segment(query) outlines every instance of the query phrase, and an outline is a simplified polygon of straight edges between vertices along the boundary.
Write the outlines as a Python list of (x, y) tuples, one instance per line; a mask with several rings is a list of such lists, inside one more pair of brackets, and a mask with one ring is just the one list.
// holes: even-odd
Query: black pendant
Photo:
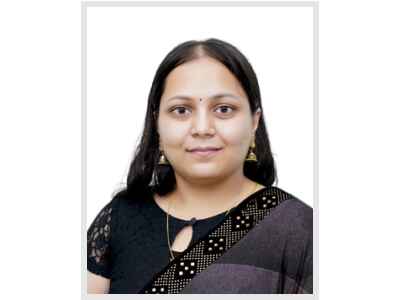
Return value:
[(198, 220), (194, 217), (192, 218), (190, 218), (192, 219), (188, 221), (188, 224), (193, 226), (197, 221)]

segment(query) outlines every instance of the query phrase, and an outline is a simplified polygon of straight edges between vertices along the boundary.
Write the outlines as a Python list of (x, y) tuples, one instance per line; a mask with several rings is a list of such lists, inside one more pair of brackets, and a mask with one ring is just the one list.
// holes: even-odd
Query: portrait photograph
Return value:
[(318, 189), (317, 8), (314, 2), (285, 3), (267, 2), (250, 3), (220, 2), (125, 2), (106, 3), (82, 1), (82, 191), (84, 247), (83, 293), (89, 294), (307, 294), (311, 298), (317, 294), (316, 283), (318, 276), (317, 245)]
[(398, 236), (400, 203), (397, 190), (400, 165), (399, 119), (400, 43), (398, 38), (400, 1), (284, 1), (215, 1), (24, 0), (2, 2), (0, 8), (1, 45), (0, 50), (0, 118), (2, 133), (0, 172), (2, 210), (1, 299), (122, 300), (176, 297), (205, 300), (235, 299), (286, 300), (397, 299), (400, 240)]

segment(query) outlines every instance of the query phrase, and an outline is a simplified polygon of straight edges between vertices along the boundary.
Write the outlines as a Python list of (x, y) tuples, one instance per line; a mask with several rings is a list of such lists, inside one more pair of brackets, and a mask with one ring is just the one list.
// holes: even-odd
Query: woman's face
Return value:
[[(167, 77), (164, 91), (161, 98), (158, 122), (158, 131), (160, 138), (160, 146), (177, 175), (187, 180), (198, 183), (209, 182), (232, 175), (237, 172), (243, 173), (243, 164), (257, 128), (260, 115), (259, 111), (252, 115), (247, 97), (239, 82), (231, 72), (222, 64), (216, 60), (208, 57), (203, 57), (183, 64), (174, 69)], [(198, 147), (214, 147), (221, 150), (206, 153), (202, 152), (190, 151)]]

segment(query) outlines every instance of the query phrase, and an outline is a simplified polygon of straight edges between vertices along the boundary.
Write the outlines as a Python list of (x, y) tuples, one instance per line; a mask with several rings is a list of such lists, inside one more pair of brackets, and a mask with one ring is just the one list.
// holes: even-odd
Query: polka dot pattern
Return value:
[(275, 208), (283, 201), (291, 197), (291, 195), (275, 187), (268, 187), (256, 192), (250, 196), (228, 214), (226, 218), (201, 239), (188, 248), (172, 261), (161, 272), (156, 275), (150, 283), (146, 285), (140, 293), (169, 293), (173, 294), (178, 293), (198, 274), (205, 269), (234, 245)]

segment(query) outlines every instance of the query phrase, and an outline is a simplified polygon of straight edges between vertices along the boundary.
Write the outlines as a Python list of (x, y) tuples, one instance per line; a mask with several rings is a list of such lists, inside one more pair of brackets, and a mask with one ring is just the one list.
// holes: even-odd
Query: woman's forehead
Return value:
[(232, 95), (238, 99), (247, 97), (240, 83), (232, 73), (221, 63), (215, 59), (207, 58), (201, 58), (183, 64), (174, 69), (167, 77), (163, 96), (164, 100), (181, 95), (192, 97), (210, 98), (216, 95), (223, 94)]
[(200, 102), (205, 100), (212, 101), (222, 99), (226, 99), (228, 98), (237, 101), (239, 101), (243, 100), (243, 97), (237, 95), (229, 92), (221, 92), (219, 93), (218, 93), (206, 96), (198, 97), (194, 97), (190, 95), (180, 94), (176, 94), (176, 95), (169, 98), (166, 98), (165, 102), (169, 102), (175, 100), (184, 100), (186, 101), (199, 100)]

